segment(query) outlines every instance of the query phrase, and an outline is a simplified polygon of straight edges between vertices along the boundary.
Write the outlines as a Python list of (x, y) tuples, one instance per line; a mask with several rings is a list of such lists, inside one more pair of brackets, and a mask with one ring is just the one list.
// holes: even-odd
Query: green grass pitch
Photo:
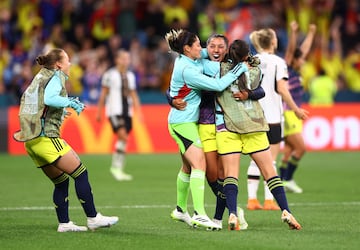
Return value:
[[(296, 174), (296, 180), (304, 190), (303, 194), (288, 194), (288, 200), (292, 212), (304, 228), (300, 231), (291, 231), (280, 219), (280, 211), (244, 211), (249, 225), (248, 230), (238, 232), (228, 231), (226, 226), (227, 214), (224, 215), (223, 231), (213, 232), (189, 228), (183, 223), (173, 221), (169, 214), (176, 204), (176, 176), (180, 166), (180, 157), (175, 154), (132, 154), (127, 157), (127, 171), (134, 176), (134, 180), (129, 182), (116, 182), (109, 173), (110, 155), (81, 155), (82, 160), (88, 168), (97, 210), (106, 215), (116, 215), (120, 217), (119, 223), (113, 227), (100, 229), (94, 232), (68, 233), (56, 233), (57, 223), (52, 203), (52, 183), (46, 179), (41, 170), (36, 169), (28, 156), (11, 156), (0, 153), (0, 248), (5, 250), (10, 249), (63, 249), (192, 249), (358, 249), (360, 242), (360, 187), (358, 183), (360, 175), (360, 152), (310, 152), (305, 155)], [(79, 225), (85, 225), (86, 218), (75, 195), (73, 180), (70, 184), (70, 218)], [(248, 156), (242, 156), (239, 184), (239, 204), (245, 209), (247, 196), (246, 185), (246, 173), (249, 160)], [(207, 184), (205, 196), (206, 208), (209, 216), (214, 215), (215, 199)], [(259, 187), (259, 199), (263, 202), (263, 186)], [(192, 212), (191, 199), (188, 212)]]

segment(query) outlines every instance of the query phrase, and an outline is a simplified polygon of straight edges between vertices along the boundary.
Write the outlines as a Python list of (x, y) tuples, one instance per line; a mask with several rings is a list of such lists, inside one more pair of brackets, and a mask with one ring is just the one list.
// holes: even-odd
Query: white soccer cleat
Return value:
[(248, 228), (248, 224), (246, 220), (245, 221), (244, 210), (242, 208), (238, 207), (237, 210), (237, 215), (239, 223), (240, 229), (241, 230), (246, 230)]
[(221, 230), (222, 226), (220, 226), (215, 223), (206, 215), (199, 215), (195, 212), (192, 218), (191, 217), (193, 227), (203, 227), (207, 229), (208, 230)]
[(94, 230), (98, 228), (105, 227), (109, 227), (117, 223), (119, 219), (117, 216), (103, 216), (102, 214), (98, 213), (97, 213), (96, 217), (88, 217), (87, 220), (87, 225), (90, 230)]
[(232, 231), (232, 230), (237, 231), (241, 230), (240, 229), (239, 220), (237, 216), (233, 213), (230, 213), (228, 221), (228, 229)]
[(288, 224), (290, 229), (300, 230), (302, 228), (300, 224), (297, 221), (293, 215), (286, 210), (283, 210), (281, 217), (281, 219), (282, 221), (287, 223)]
[(298, 186), (294, 180), (291, 180), (287, 181), (283, 181), (284, 187), (286, 191), (296, 193), (301, 193), (303, 192), (302, 188)]
[(123, 171), (118, 168), (111, 167), (110, 170), (111, 173), (116, 180), (121, 181), (130, 181), (134, 178), (132, 176), (123, 172)]
[(179, 221), (184, 222), (190, 226), (193, 226), (191, 218), (188, 212), (183, 212), (179, 206), (172, 211), (170, 215), (172, 219)]
[(75, 224), (71, 221), (67, 222), (69, 223), (59, 223), (58, 227), (57, 232), (80, 232), (87, 231), (87, 227), (83, 226), (79, 226)]
[(222, 230), (222, 220), (213, 219), (212, 221), (217, 225), (221, 228), (212, 229), (215, 230)]

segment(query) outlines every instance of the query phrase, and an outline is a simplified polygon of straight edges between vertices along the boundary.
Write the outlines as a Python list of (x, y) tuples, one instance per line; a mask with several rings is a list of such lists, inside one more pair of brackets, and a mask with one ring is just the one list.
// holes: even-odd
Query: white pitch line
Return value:
[[(353, 201), (349, 202), (326, 202), (292, 203), (288, 203), (291, 207), (295, 206), (310, 207), (334, 206), (360, 206), (360, 201)], [(98, 209), (149, 209), (168, 208), (172, 208), (175, 206), (173, 205), (125, 205), (121, 206), (97, 206)], [(49, 210), (53, 210), (54, 208), (55, 207), (47, 206), (25, 206), (23, 207), (0, 207), (0, 211), (24, 211), (29, 210), (34, 211)], [(69, 209), (82, 209), (82, 207), (78, 206), (70, 206)], [(211, 205), (207, 204), (204, 206), (209, 207), (213, 207), (216, 205)], [(189, 207), (191, 207), (190, 204)]]

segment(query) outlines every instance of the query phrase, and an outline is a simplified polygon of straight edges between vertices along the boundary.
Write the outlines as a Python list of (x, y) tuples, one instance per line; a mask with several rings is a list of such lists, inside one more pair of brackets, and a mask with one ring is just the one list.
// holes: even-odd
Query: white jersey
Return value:
[(261, 85), (265, 92), (265, 97), (259, 100), (260, 103), (264, 111), (265, 117), (269, 124), (281, 123), (283, 121), (282, 117), (283, 113), (283, 106), (281, 97), (276, 90), (277, 81), (284, 79), (288, 80), (288, 72), (286, 62), (280, 57), (274, 54), (271, 54), (264, 52), (255, 55), (259, 57), (261, 63), (259, 65), (262, 71), (263, 75), (263, 79)]
[[(120, 72), (114, 67), (106, 71), (103, 75), (101, 85), (109, 88), (109, 92), (106, 98), (106, 103), (105, 112), (107, 117), (117, 115), (121, 115), (124, 113), (122, 101), (122, 82)], [(129, 90), (136, 90), (136, 82), (134, 73), (130, 71), (127, 71), (128, 84)], [(126, 98), (128, 99), (129, 109), (128, 114), (132, 117), (132, 101), (130, 95)]]

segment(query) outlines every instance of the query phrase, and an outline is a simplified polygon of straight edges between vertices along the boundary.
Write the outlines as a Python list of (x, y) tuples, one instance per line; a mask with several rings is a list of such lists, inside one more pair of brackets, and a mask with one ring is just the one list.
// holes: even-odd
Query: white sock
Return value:
[(120, 169), (122, 171), (123, 171), (125, 162), (125, 153), (126, 143), (123, 141), (118, 140), (115, 145), (115, 152), (113, 153), (112, 162), (112, 167)]
[(260, 172), (259, 168), (253, 160), (252, 159), (248, 168), (247, 175), (256, 176), (258, 176), (259, 178), (259, 179), (249, 179), (248, 177), (248, 184), (247, 182), (248, 190), (248, 199), (257, 199), (257, 193), (260, 180)]
[(272, 194), (267, 185), (267, 183), (268, 182), (264, 181), (264, 196), (265, 200), (273, 200), (274, 198)]

